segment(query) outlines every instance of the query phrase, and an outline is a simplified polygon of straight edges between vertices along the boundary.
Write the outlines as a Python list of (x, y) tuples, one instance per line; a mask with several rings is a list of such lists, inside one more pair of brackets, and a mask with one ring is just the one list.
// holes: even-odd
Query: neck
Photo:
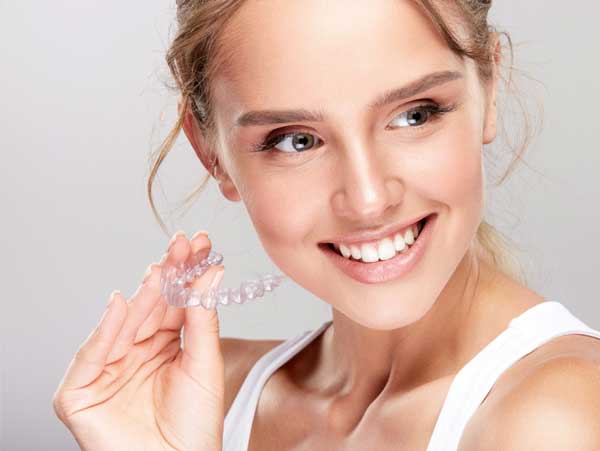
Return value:
[(493, 304), (492, 287), (499, 287), (497, 271), (475, 255), (471, 249), (463, 259), (451, 279), (430, 309), (417, 320), (404, 327), (391, 330), (373, 330), (353, 321), (337, 310), (333, 309), (333, 323), (323, 335), (322, 348), (329, 358), (323, 359), (329, 368), (323, 368), (328, 387), (335, 386), (337, 394), (374, 392), (367, 396), (376, 396), (384, 390), (388, 392), (404, 392), (426, 383), (454, 374), (481, 348), (498, 333), (503, 323), (490, 324), (490, 313), (494, 311)]

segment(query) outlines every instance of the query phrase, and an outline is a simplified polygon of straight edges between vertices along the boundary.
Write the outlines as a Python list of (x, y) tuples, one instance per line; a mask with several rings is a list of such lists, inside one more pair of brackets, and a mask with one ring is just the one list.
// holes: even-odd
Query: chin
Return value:
[(357, 309), (356, 305), (343, 305), (338, 308), (334, 307), (354, 322), (371, 329), (386, 331), (398, 329), (409, 326), (416, 323), (424, 317), (436, 301), (433, 297), (412, 297), (412, 302), (402, 302), (398, 298), (392, 299), (387, 299), (379, 298), (377, 304), (368, 308), (362, 307)]

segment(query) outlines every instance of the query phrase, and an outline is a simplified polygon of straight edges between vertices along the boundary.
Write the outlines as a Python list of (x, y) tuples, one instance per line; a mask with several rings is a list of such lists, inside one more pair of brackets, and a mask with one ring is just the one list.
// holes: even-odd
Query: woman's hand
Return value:
[[(167, 305), (160, 293), (161, 264), (152, 264), (149, 268), (149, 275), (127, 302), (119, 292), (113, 293), (112, 300), (98, 325), (79, 348), (54, 395), (54, 408), (58, 417), (69, 429), (83, 450), (162, 450), (166, 449), (216, 451), (221, 451), (224, 417), (224, 364), (220, 344), (218, 315), (216, 309), (207, 310), (200, 306), (182, 309)], [(211, 246), (207, 235), (197, 234), (190, 243), (184, 235), (177, 236), (163, 259), (164, 264), (175, 264), (186, 260), (191, 252), (200, 252), (200, 258), (207, 256)], [(214, 279), (217, 284), (221, 279), (224, 267), (212, 267), (193, 282), (193, 287), (204, 291)], [(180, 331), (183, 325), (183, 350), (180, 346)]]

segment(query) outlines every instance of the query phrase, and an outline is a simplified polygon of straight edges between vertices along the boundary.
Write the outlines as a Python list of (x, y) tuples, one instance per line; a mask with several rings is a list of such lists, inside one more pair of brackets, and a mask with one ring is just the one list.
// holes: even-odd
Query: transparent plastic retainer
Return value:
[(268, 273), (258, 278), (243, 281), (238, 288), (228, 288), (208, 289), (204, 291), (200, 291), (189, 286), (195, 278), (201, 276), (210, 266), (221, 265), (224, 256), (211, 250), (207, 257), (201, 260), (196, 255), (192, 255), (188, 260), (177, 265), (170, 265), (162, 268), (161, 279), (161, 292), (167, 303), (176, 307), (182, 307), (201, 306), (207, 309), (212, 309), (219, 305), (241, 304), (247, 301), (261, 298), (268, 292), (272, 291), (285, 280), (285, 276)]

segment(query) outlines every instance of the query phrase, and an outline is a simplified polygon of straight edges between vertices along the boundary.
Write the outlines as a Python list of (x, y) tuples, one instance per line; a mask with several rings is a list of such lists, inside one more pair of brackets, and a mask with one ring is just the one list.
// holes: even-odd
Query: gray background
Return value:
[[(149, 152), (157, 146), (175, 119), (176, 97), (162, 86), (169, 76), (163, 60), (173, 16), (173, 2), (153, 0), (89, 2), (83, 1), (0, 1), (0, 73), (2, 162), (0, 166), (2, 217), (2, 277), (4, 284), (2, 323), (2, 449), (78, 449), (67, 430), (54, 416), (50, 399), (73, 354), (103, 313), (109, 293), (118, 287), (127, 297), (135, 290), (147, 265), (161, 256), (168, 241), (152, 217), (145, 191)], [(543, 99), (545, 124), (542, 133), (529, 150), (527, 161), (532, 169), (522, 167), (502, 190), (490, 191), (489, 218), (519, 243), (532, 288), (550, 299), (561, 301), (590, 326), (600, 329), (600, 309), (596, 288), (600, 241), (595, 233), (600, 227), (598, 211), (600, 152), (597, 142), (600, 89), (597, 84), (599, 31), (596, 21), (600, 6), (590, 1), (561, 2), (505, 0), (492, 7), (491, 22), (511, 32), (516, 44), (516, 66), (544, 84), (525, 80), (520, 87), (534, 98)], [(241, 204), (225, 202), (212, 183), (183, 219), (175, 217), (169, 226), (192, 234), (198, 229), (209, 229), (215, 248), (225, 255), (228, 270), (223, 286), (231, 285), (247, 274), (276, 269), (264, 253)], [(222, 335), (252, 338), (285, 338), (316, 327), (329, 318), (329, 306), (292, 283), (259, 302), (220, 309)], [(205, 173), (182, 135), (160, 172), (160, 188), (156, 193), (163, 215), (197, 185)]]

